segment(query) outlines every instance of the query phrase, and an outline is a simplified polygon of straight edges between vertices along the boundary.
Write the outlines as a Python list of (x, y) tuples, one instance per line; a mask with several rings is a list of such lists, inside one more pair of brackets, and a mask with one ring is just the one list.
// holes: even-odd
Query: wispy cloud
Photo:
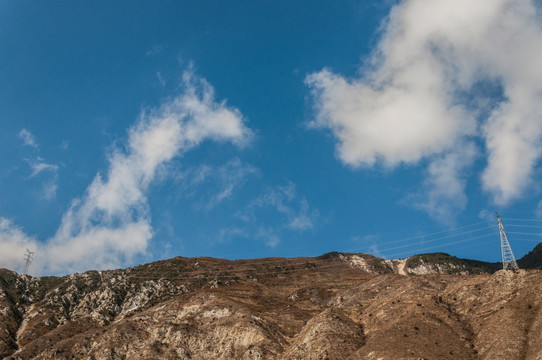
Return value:
[(486, 223), (491, 224), (496, 227), (495, 223), (496, 215), (494, 211), (491, 211), (487, 209), (482, 209), (479, 213), (478, 217), (482, 220), (488, 222)]
[(38, 147), (36, 140), (33, 134), (26, 129), (24, 128), (19, 132), (18, 136), (22, 141), (24, 146), (37, 147)]
[(194, 197), (197, 193), (199, 200), (196, 207), (200, 209), (211, 210), (224, 201), (232, 197), (236, 191), (240, 189), (251, 176), (257, 176), (261, 173), (259, 169), (249, 164), (245, 164), (238, 158), (234, 158), (221, 166), (203, 165), (188, 169), (179, 173), (176, 180), (180, 183), (181, 193), (186, 197)]
[(42, 190), (42, 194), (44, 199), (49, 200), (55, 198), (58, 188), (58, 184), (56, 175), (54, 178), (47, 181), (43, 183)]
[(426, 170), (426, 178), (424, 182), (423, 191), (410, 195), (405, 198), (405, 203), (426, 211), (434, 218), (440, 222), (451, 226), (455, 224), (455, 220), (457, 215), (466, 208), (468, 200), (465, 191), (469, 170), (477, 155), (476, 148), (473, 143), (466, 143), (465, 145), (453, 151), (434, 157), (429, 164)]
[(56, 195), (56, 192), (58, 188), (58, 173), (59, 167), (55, 164), (47, 163), (42, 157), (38, 157), (34, 160), (27, 160), (31, 170), (30, 178), (34, 178), (39, 177), (43, 179), (42, 188), (42, 195), (44, 199), (49, 200), (53, 199)]
[(276, 233), (276, 229), (270, 226), (266, 226), (262, 225), (256, 229), (255, 235), (254, 233), (256, 239), (263, 241), (266, 245), (272, 248), (275, 248), (280, 242), (280, 236)]
[(263, 242), (270, 247), (275, 247), (281, 242), (281, 238), (288, 233), (294, 232), (298, 233), (314, 229), (320, 216), (319, 211), (315, 208), (311, 207), (305, 198), (298, 195), (295, 183), (289, 182), (286, 185), (270, 187), (265, 190), (263, 194), (251, 200), (245, 208), (237, 212), (235, 215), (239, 222), (232, 226), (221, 230), (219, 237), (221, 241), (227, 241), (237, 237), (256, 239)]
[(261, 196), (254, 200), (248, 207), (244, 215), (254, 219), (255, 209), (260, 208), (264, 208), (269, 206), (285, 216), (286, 220), (285, 226), (288, 228), (301, 231), (311, 229), (315, 226), (315, 222), (319, 217), (319, 212), (315, 209), (310, 208), (306, 199), (302, 198), (298, 199), (295, 183), (290, 182), (283, 186), (278, 186), (270, 188)]
[[(498, 0), (485, 2), (433, 0), (406, 0), (393, 7), (384, 25), (380, 41), (372, 57), (362, 68), (363, 75), (359, 78), (347, 79), (326, 69), (307, 77), (306, 82), (313, 92), (317, 117), (312, 126), (331, 130), (337, 140), (337, 155), (348, 166), (370, 168), (378, 164), (393, 168), (401, 164), (418, 164), (423, 159), (430, 163), (427, 173), (429, 189), (424, 208), (438, 218), (442, 204), (452, 203), (451, 210), (462, 209), (467, 200), (464, 194), (465, 172), (473, 163), (473, 156), (486, 155), (487, 166), (481, 175), (483, 189), (491, 194), (496, 204), (505, 205), (524, 195), (532, 180), (533, 171), (542, 155), (542, 69), (539, 65), (542, 58), (542, 33), (535, 3), (531, 1)], [(502, 95), (487, 99), (487, 93), (479, 90), (485, 86)], [(479, 139), (485, 143), (485, 151), (472, 145)]]
[(155, 44), (157, 45), (153, 45), (152, 48), (147, 51), (146, 50), (145, 56), (149, 57), (150, 56), (155, 56), (160, 54), (164, 49), (164, 45), (160, 44)]
[[(44, 199), (49, 200), (53, 199), (56, 195), (58, 187), (58, 165), (49, 163), (48, 163), (41, 157), (39, 156), (34, 159), (25, 159), (31, 170), (30, 178), (41, 177), (42, 185), (41, 197)], [(24, 146), (29, 146), (37, 149), (38, 145), (35, 136), (24, 127), (19, 133), (18, 136), (22, 141)]]
[(37, 159), (33, 161), (28, 161), (29, 165), (30, 166), (32, 171), (30, 177), (34, 177), (44, 172), (55, 173), (58, 171), (58, 165), (54, 164), (47, 163), (43, 158), (39, 157), (37, 157)]
[[(43, 179), (41, 197), (47, 200), (53, 199), (56, 195), (58, 187), (58, 172), (59, 168), (58, 165), (46, 162), (42, 157), (39, 156), (35, 159), (25, 159), (31, 170), (30, 178), (42, 177), (46, 175)], [(35, 136), (26, 129), (24, 128), (17, 134), (23, 142), (23, 146), (29, 146), (34, 148), (38, 148), (37, 142)]]
[(160, 73), (162, 72), (158, 72), (157, 71), (156, 76), (161, 86), (164, 87), (166, 85), (166, 81), (162, 74)]
[[(225, 102), (216, 102), (213, 87), (203, 79), (196, 77), (191, 70), (183, 75), (183, 92), (155, 109), (142, 113), (136, 124), (129, 130), (125, 147), (113, 150), (109, 155), (109, 168), (106, 174), (98, 173), (82, 197), (74, 200), (62, 218), (61, 223), (55, 235), (45, 242), (39, 242), (23, 236), (22, 231), (8, 224), (0, 239), (4, 242), (12, 242), (10, 234), (21, 235), (20, 243), (38, 250), (35, 259), (35, 268), (37, 273), (54, 273), (116, 267), (129, 263), (136, 256), (145, 254), (153, 234), (146, 194), (157, 174), (167, 162), (197, 146), (205, 140), (212, 140), (220, 142), (231, 142), (239, 146), (245, 145), (251, 139), (251, 132), (245, 125), (242, 115), (237, 109), (227, 106)], [(0, 264), (20, 261), (22, 254), (18, 252), (0, 252)], [(48, 167), (37, 166), (38, 173)]]

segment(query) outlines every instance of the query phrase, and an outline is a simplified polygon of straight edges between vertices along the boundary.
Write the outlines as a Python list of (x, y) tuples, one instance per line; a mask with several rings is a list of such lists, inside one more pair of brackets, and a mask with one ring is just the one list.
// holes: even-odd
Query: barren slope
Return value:
[[(279, 258), (233, 261), (205, 258), (177, 258), (122, 270), (76, 274), (61, 278), (32, 278), (0, 269), (0, 358), (17, 359), (357, 359), (542, 359), (542, 318), (540, 296), (542, 292), (542, 270), (499, 271), (493, 274), (465, 275), (442, 274), (467, 272), (456, 260), (436, 264), (433, 257), (412, 260), (409, 268), (406, 261), (386, 261), (367, 255), (333, 253), (317, 258), (283, 259)], [(425, 275), (401, 275), (409, 272), (430, 273)]]

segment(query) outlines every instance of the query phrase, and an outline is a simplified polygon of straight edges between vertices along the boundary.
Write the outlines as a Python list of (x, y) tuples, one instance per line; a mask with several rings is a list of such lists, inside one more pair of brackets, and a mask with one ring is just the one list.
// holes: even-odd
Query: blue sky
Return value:
[(542, 34), (539, 5), (530, 1), (493, 0), (488, 2), (407, 0), (403, 1), (161, 1), (153, 3), (57, 1), (50, 3), (34, 1), (0, 2), (0, 249), (0, 266), (20, 271), (26, 247), (36, 252), (31, 274), (58, 274), (95, 268), (113, 268), (177, 256), (206, 256), (236, 258), (275, 256), (314, 256), (330, 251), (366, 252), (388, 258), (405, 257), (419, 252), (444, 251), (458, 256), (493, 261), (501, 259), (494, 210), (501, 213), (517, 258), (538, 243), (542, 194), (539, 184), (542, 129)]

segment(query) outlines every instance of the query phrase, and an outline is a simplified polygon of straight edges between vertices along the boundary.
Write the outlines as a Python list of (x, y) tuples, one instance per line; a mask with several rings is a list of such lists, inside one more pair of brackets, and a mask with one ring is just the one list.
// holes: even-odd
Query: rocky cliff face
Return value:
[(21, 276), (7, 270), (0, 270), (0, 358), (11, 359), (382, 359), (542, 359), (542, 304), (538, 296), (542, 291), (542, 270), (498, 271), (490, 275), (492, 264), (466, 262), (445, 254), (429, 254), (402, 260), (384, 260), (369, 255), (331, 253), (315, 258), (283, 259), (279, 258), (233, 261), (205, 258), (177, 258), (123, 270), (95, 271), (58, 278)]

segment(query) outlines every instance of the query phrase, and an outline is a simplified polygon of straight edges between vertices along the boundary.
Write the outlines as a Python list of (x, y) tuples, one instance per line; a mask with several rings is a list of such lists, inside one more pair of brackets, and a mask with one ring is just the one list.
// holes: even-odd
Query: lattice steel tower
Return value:
[(504, 227), (500, 217), (496, 211), (496, 215), (498, 220), (498, 224), (500, 235), (501, 249), (502, 257), (503, 269), (512, 269), (516, 270), (519, 269), (505, 232)]
[(31, 264), (33, 260), (33, 256), (34, 252), (32, 252), (27, 249), (26, 250), (26, 254), (25, 252), (24, 259), (25, 263), (23, 273), (25, 275), (27, 275)]

